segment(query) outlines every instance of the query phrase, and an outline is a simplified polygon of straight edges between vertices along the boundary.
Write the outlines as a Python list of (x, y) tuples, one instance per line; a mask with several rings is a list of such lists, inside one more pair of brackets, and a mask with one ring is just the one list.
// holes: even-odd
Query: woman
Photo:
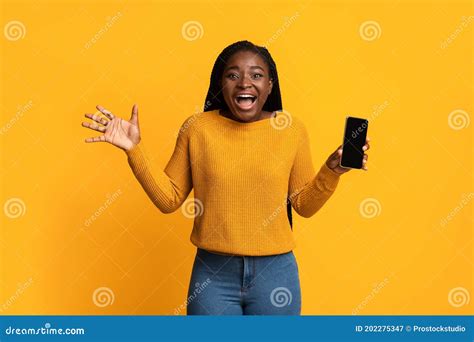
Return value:
[[(313, 167), (307, 130), (299, 119), (283, 112), (276, 65), (266, 48), (257, 46), (247, 41), (240, 41), (225, 48), (215, 62), (203, 112), (188, 116), (181, 127), (172, 156), (164, 170), (151, 170), (140, 134), (137, 105), (133, 106), (130, 121), (123, 120), (101, 106), (96, 107), (104, 116), (85, 114), (96, 123), (82, 123), (87, 127), (105, 134), (99, 137), (87, 138), (86, 142), (109, 142), (125, 151), (132, 171), (154, 204), (165, 214), (178, 210), (193, 188), (196, 207), (191, 241), (197, 248), (186, 302), (188, 315), (241, 315), (270, 314), (299, 315), (301, 311), (301, 295), (298, 268), (293, 252), (295, 245), (292, 233), (291, 206), (300, 216), (309, 217), (319, 210), (333, 193), (341, 175), (350, 169), (340, 167), (341, 146), (332, 153), (316, 175)], [(364, 154), (364, 170), (368, 158)], [(363, 150), (370, 148), (367, 142)]]

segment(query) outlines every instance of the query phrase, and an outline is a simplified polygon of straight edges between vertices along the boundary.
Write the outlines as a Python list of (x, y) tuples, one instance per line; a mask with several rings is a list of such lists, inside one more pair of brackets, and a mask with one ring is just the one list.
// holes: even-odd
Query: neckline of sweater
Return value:
[(261, 119), (257, 121), (250, 122), (244, 123), (246, 122), (240, 122), (229, 118), (220, 114), (218, 109), (213, 110), (209, 113), (218, 119), (221, 123), (227, 126), (235, 128), (244, 130), (248, 129), (252, 129), (262, 127), (266, 127), (273, 128), (278, 124), (274, 121), (278, 116), (278, 111), (275, 111), (275, 115), (268, 118)]

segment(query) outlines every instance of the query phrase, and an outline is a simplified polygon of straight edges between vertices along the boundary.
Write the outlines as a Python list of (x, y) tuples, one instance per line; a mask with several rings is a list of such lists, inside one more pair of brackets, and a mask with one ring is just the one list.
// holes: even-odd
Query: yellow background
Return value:
[[(343, 176), (336, 192), (322, 210), (308, 220), (295, 215), (296, 254), (300, 272), (304, 314), (472, 314), (473, 273), (472, 232), (472, 124), (467, 122), (473, 114), (472, 63), (473, 3), (469, 1), (389, 1), (200, 2), (124, 1), (2, 1), (1, 110), (1, 282), (0, 313), (8, 314), (185, 314), (185, 310), (176, 310), (185, 300), (195, 249), (189, 240), (192, 223), (180, 210), (166, 216), (154, 207), (132, 174), (123, 151), (106, 143), (84, 144), (84, 138), (100, 134), (80, 126), (86, 112), (94, 112), (98, 103), (128, 120), (133, 102), (139, 105), (142, 134), (157, 167), (165, 167), (174, 147), (176, 132), (186, 117), (202, 108), (214, 59), (224, 47), (243, 38), (268, 47), (278, 65), (284, 108), (305, 122), (310, 132), (314, 166), (318, 168), (342, 140), (345, 115), (363, 116), (370, 120), (369, 136), (373, 139), (367, 171), (352, 171)], [(113, 291), (114, 303), (103, 307), (93, 304), (93, 292), (103, 286)], [(202, 24), (202, 36), (194, 40), (186, 40), (181, 27), (190, 20)], [(25, 26), (23, 38), (8, 40), (3, 28), (14, 19)], [(379, 36), (372, 40), (360, 32), (361, 24), (375, 20), (380, 26)], [(367, 198), (379, 201), (375, 218), (364, 217), (359, 206)], [(447, 120), (450, 112), (463, 109), (464, 127), (452, 127)], [(115, 194), (119, 194), (98, 218), (86, 228), (85, 221)], [(20, 198), (20, 217), (9, 211), (6, 205), (11, 198)], [(460, 306), (448, 295), (455, 288), (462, 288)]]

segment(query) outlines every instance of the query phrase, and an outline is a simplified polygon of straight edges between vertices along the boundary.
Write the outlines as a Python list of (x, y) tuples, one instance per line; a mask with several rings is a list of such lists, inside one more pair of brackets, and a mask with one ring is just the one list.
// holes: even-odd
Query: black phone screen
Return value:
[(363, 165), (363, 156), (364, 154), (363, 147), (365, 144), (367, 134), (368, 126), (368, 120), (360, 118), (352, 117), (347, 117), (346, 122), (343, 144), (342, 148), (343, 150), (340, 165), (343, 167), (361, 169)]

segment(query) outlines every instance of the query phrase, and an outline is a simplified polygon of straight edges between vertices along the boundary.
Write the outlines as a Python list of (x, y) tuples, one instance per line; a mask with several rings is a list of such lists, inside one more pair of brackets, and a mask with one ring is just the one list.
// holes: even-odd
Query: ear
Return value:
[(271, 78), (269, 81), (269, 89), (268, 94), (270, 94), (272, 90), (273, 86), (273, 81)]

